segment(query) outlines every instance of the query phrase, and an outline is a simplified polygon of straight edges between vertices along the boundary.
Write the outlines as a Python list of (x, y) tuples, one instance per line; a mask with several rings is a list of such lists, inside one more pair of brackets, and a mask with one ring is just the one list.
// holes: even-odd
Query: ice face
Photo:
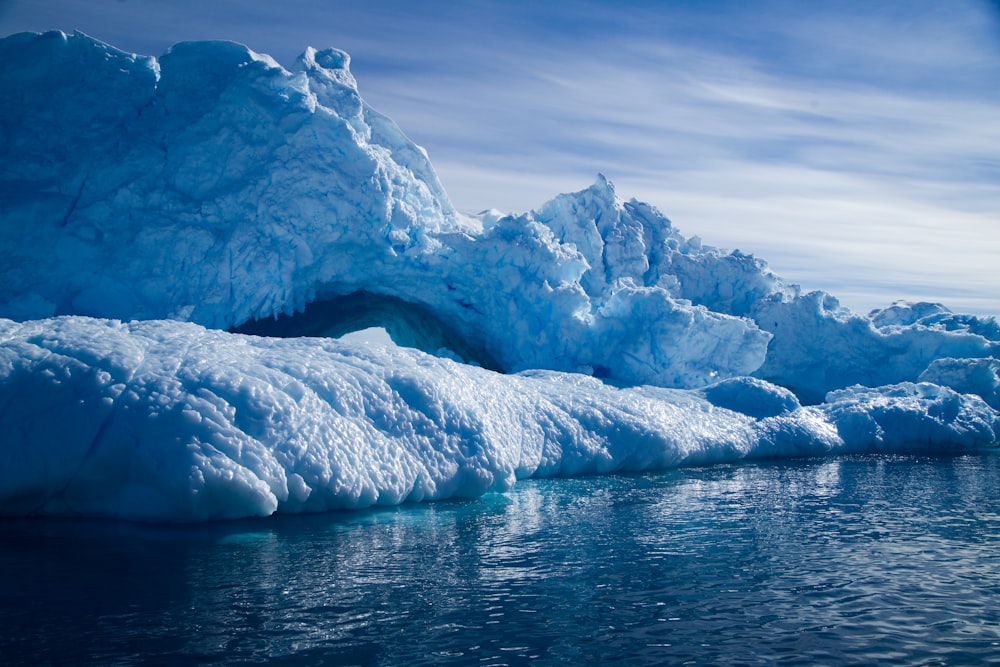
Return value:
[[(14, 67), (3, 70), (0, 89), (25, 91), (34, 106), (4, 105), (4, 120), (21, 136), (45, 135), (47, 144), (17, 143), (6, 147), (3, 163), (31, 166), (24, 173), (4, 172), (4, 187), (21, 193), (4, 214), (1, 315), (23, 319), (71, 313), (127, 319), (184, 319), (220, 329), (303, 310), (307, 304), (359, 292), (390, 296), (429, 311), (453, 328), (452, 337), (492, 358), (506, 371), (540, 367), (566, 371), (587, 370), (630, 384), (701, 386), (717, 378), (749, 373), (762, 364), (769, 336), (750, 322), (676, 300), (658, 273), (663, 244), (676, 236), (665, 217), (642, 205), (621, 203), (605, 178), (578, 194), (563, 196), (536, 213), (483, 224), (454, 213), (423, 151), (361, 100), (343, 52), (307, 50), (292, 72), (240, 45), (221, 42), (179, 43), (158, 60), (136, 58), (82, 35), (54, 34), (10, 37), (0, 45), (0, 58), (13, 64), (27, 57), (48, 63), (42, 72), (28, 77)], [(53, 97), (49, 71), (60, 72), (62, 90)], [(103, 106), (77, 104), (102, 93)], [(80, 66), (82, 51), (101, 66)]]
[[(663, 214), (645, 203), (622, 200), (606, 177), (524, 214), (466, 216), (454, 211), (424, 151), (362, 100), (344, 51), (307, 49), (291, 71), (237, 43), (178, 43), (159, 59), (128, 54), (81, 34), (18, 34), (0, 41), (0, 315), (0, 424), (3, 430), (0, 512), (86, 514), (167, 519), (217, 518), (472, 495), (510, 486), (517, 477), (643, 469), (759, 456), (846, 451), (974, 449), (997, 446), (997, 320), (953, 314), (939, 304), (896, 304), (866, 316), (848, 312), (832, 296), (786, 284), (759, 259), (683, 237)], [(352, 347), (329, 338), (367, 327), (381, 327), (405, 346)]]

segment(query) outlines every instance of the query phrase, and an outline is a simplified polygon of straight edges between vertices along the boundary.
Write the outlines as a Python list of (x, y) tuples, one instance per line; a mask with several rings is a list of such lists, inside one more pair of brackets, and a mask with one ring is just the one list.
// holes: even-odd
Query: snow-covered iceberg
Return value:
[[(179, 43), (158, 59), (127, 54), (79, 33), (31, 33), (0, 39), (0, 322), (0, 513), (101, 515), (164, 520), (191, 520), (353, 507), (484, 493), (528, 476), (648, 469), (752, 457), (863, 451), (966, 451), (997, 447), (1000, 330), (995, 319), (956, 315), (935, 304), (898, 304), (866, 316), (844, 310), (832, 296), (786, 284), (752, 256), (720, 250), (681, 235), (655, 207), (619, 198), (607, 178), (522, 215), (461, 215), (449, 202), (424, 151), (361, 99), (343, 51), (307, 49), (291, 71), (241, 45), (224, 42)], [(369, 326), (383, 326), (405, 347), (351, 344), (331, 337)]]

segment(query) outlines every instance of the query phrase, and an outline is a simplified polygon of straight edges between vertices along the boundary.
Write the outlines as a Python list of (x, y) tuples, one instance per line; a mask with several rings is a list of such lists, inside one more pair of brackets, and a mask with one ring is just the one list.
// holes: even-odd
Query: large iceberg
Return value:
[[(114, 516), (155, 520), (192, 520), (355, 507), (482, 494), (530, 476), (647, 469), (769, 456), (878, 451), (976, 451), (1000, 444), (1000, 330), (995, 319), (952, 314), (940, 305), (899, 303), (868, 315), (853, 314), (824, 292), (805, 293), (774, 275), (761, 260), (683, 237), (655, 207), (621, 199), (606, 177), (522, 215), (461, 214), (451, 205), (424, 151), (360, 98), (345, 52), (307, 49), (291, 71), (237, 43), (179, 43), (158, 59), (121, 52), (84, 34), (18, 34), (0, 40), (0, 359), (0, 513)], [(384, 326), (401, 346), (337, 341), (336, 336), (370, 326)]]

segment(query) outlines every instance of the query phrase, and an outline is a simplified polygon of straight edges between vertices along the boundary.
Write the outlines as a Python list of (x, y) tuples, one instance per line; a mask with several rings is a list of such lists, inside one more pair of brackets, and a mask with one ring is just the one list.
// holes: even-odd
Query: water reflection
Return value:
[(900, 457), (732, 465), (645, 475), (524, 482), (507, 495), (386, 510), (179, 527), (60, 521), (0, 522), (0, 653), (6, 663), (45, 662), (118, 664), (167, 663), (385, 664), (668, 663), (731, 664), (980, 663), (1000, 651), (1000, 499), (1000, 468), (997, 457), (928, 460)]

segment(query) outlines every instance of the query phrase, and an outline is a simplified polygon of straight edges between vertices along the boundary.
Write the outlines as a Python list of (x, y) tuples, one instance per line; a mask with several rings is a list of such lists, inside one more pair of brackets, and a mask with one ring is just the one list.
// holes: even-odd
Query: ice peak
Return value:
[(217, 62), (222, 66), (237, 66), (253, 61), (255, 53), (246, 46), (237, 42), (221, 41), (186, 41), (177, 43), (168, 48), (162, 58), (181, 57), (196, 57), (201, 60)]
[(570, 212), (574, 217), (582, 213), (594, 224), (599, 224), (601, 220), (619, 216), (624, 210), (623, 203), (617, 195), (613, 183), (602, 174), (598, 173), (594, 183), (590, 186), (580, 191), (559, 195), (543, 205), (536, 213), (544, 221), (558, 216), (561, 211)]
[(350, 66), (350, 55), (346, 52), (332, 47), (322, 50), (318, 50), (310, 46), (305, 51), (300, 58), (306, 61), (328, 70), (349, 70)]
[(604, 174), (599, 172), (596, 177), (595, 181), (589, 189), (596, 194), (601, 194), (613, 201), (617, 200), (616, 190), (613, 184)]
[(357, 83), (350, 71), (350, 57), (348, 53), (335, 48), (328, 48), (321, 51), (309, 46), (297, 60), (298, 69), (305, 72), (317, 83), (321, 82), (337, 84), (339, 86), (344, 86), (356, 91)]

